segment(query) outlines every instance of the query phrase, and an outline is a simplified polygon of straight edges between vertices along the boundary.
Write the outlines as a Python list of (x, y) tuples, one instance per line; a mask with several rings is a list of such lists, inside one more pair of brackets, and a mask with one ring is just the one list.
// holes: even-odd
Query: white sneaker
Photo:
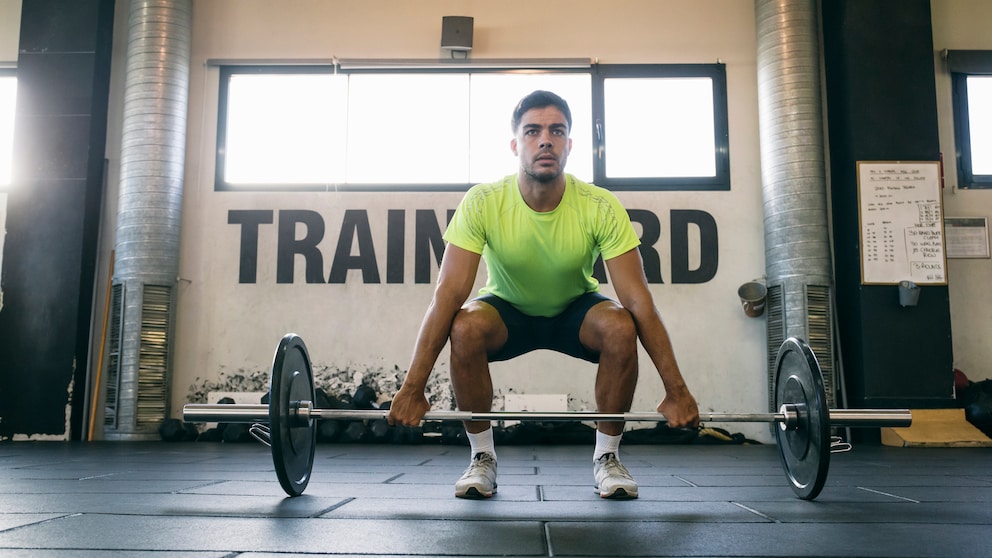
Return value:
[(606, 453), (594, 462), (594, 476), (596, 483), (595, 487), (602, 498), (619, 499), (634, 499), (638, 497), (638, 486), (628, 471), (618, 459), (615, 453)]
[(494, 455), (488, 452), (480, 452), (473, 457), (472, 462), (455, 485), (455, 496), (459, 498), (475, 499), (491, 497), (496, 492), (497, 486), (496, 480), (497, 470), (497, 463)]

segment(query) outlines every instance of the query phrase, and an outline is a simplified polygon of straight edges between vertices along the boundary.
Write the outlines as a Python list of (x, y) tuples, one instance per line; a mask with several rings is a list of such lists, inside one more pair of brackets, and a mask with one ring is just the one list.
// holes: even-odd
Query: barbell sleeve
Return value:
[(912, 412), (907, 409), (829, 409), (829, 421), (830, 426), (843, 427), (909, 427), (912, 423)]
[(183, 408), (183, 419), (188, 422), (205, 422), (246, 423), (269, 422), (269, 405), (265, 404), (186, 404)]

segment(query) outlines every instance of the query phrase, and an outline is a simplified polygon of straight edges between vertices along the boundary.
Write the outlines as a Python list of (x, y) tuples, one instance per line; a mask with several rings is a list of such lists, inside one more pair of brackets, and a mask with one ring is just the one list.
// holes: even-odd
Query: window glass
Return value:
[(606, 172), (607, 178), (665, 177), (712, 177), (716, 175), (716, 157), (714, 141), (713, 81), (706, 77), (689, 78), (606, 78), (604, 85)]
[(509, 125), (514, 107), (523, 96), (537, 89), (553, 91), (568, 101), (572, 114), (572, 146), (566, 170), (584, 180), (612, 189), (729, 189), (725, 75), (723, 65), (607, 65), (587, 69), (441, 68), (337, 68), (333, 66), (222, 66), (216, 170), (218, 189), (459, 190), (516, 172), (520, 163), (509, 147), (514, 134)]
[(972, 160), (972, 175), (992, 175), (992, 76), (978, 76), (972, 75), (967, 78), (968, 109), (970, 136), (970, 145)]
[(467, 74), (367, 74), (350, 76), (348, 112), (348, 168), (347, 179), (348, 183), (409, 184), (438, 183), (463, 183), (467, 181), (469, 164), (469, 79)]
[(226, 110), (226, 145), (224, 149), (224, 180), (230, 184), (323, 184), (344, 182), (345, 178), (344, 156), (346, 152), (346, 112), (348, 97), (346, 78), (328, 74), (234, 74), (230, 76)]
[(568, 103), (573, 122), (570, 134), (573, 144), (566, 166), (566, 171), (586, 181), (592, 181), (593, 153), (591, 143), (591, 77), (589, 73), (477, 73), (472, 76), (471, 93), (471, 167), (470, 182), (475, 183), (492, 181), (517, 171), (520, 163), (509, 147), (513, 135), (511, 124), (512, 112), (520, 99), (535, 90), (541, 89), (551, 91), (559, 95)]

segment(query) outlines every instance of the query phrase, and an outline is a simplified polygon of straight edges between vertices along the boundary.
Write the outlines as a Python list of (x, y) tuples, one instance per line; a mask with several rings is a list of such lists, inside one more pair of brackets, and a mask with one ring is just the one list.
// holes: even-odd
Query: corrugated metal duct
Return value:
[(806, 339), (817, 356), (824, 371), (828, 399), (834, 404), (833, 386), (834, 350), (832, 341), (831, 264), (828, 225), (817, 0), (756, 0), (757, 65), (766, 273), (769, 296), (767, 309), (769, 380), (769, 407), (773, 406), (774, 382), (772, 366), (779, 346), (784, 338), (794, 336)]
[(157, 428), (168, 412), (174, 291), (178, 270), (192, 20), (192, 0), (130, 0), (119, 193), (115, 246), (116, 260), (112, 305), (122, 313), (109, 335), (111, 354), (117, 354), (106, 371), (107, 393), (103, 434), (109, 439), (157, 439)]

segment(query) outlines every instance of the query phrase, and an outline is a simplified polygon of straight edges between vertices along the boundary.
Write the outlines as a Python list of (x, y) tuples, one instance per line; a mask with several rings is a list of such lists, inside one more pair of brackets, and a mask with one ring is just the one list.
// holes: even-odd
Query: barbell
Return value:
[[(784, 341), (778, 352), (775, 367), (775, 413), (700, 413), (701, 422), (763, 422), (779, 425), (774, 430), (783, 468), (793, 491), (800, 499), (811, 500), (818, 496), (826, 480), (831, 450), (830, 427), (906, 427), (912, 423), (911, 411), (904, 409), (828, 409), (821, 369), (813, 352), (803, 340), (793, 337)], [(314, 407), (315, 391), (310, 356), (301, 337), (291, 333), (281, 339), (274, 355), (270, 378), (269, 404), (186, 404), (182, 410), (186, 422), (229, 422), (252, 423), (251, 432), (270, 447), (277, 476), (284, 491), (291, 497), (301, 495), (311, 478), (316, 442), (316, 419), (363, 420), (385, 419), (389, 412), (384, 410), (322, 409)], [(607, 413), (587, 412), (496, 412), (428, 411), (423, 420), (461, 421), (475, 420), (564, 421), (667, 421), (662, 414), (646, 412)]]

